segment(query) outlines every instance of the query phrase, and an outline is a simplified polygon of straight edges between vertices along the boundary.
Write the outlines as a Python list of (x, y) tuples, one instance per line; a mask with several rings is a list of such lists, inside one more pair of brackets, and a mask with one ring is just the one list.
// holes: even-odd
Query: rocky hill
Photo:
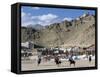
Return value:
[(56, 23), (49, 25), (42, 29), (36, 29), (32, 27), (22, 27), (21, 30), (21, 41), (23, 42), (32, 41), (36, 44), (47, 47), (60, 47), (75, 46), (88, 46), (92, 44), (95, 44), (95, 17), (94, 15), (90, 15), (86, 14), (84, 15), (72, 20), (73, 21), (68, 21), (66, 20), (62, 22)]

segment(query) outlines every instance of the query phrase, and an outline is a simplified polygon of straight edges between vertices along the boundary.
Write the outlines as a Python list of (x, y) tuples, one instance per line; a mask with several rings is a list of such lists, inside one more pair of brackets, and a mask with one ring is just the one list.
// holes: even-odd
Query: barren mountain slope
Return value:
[(91, 15), (88, 15), (88, 16), (80, 18), (78, 19), (80, 20), (76, 20), (76, 19), (70, 22), (69, 21), (65, 21), (57, 23), (52, 24), (48, 26), (44, 29), (40, 30), (29, 29), (25, 28), (24, 30), (22, 27), (21, 31), (22, 29), (21, 37), (22, 42), (31, 41), (32, 41), (36, 44), (38, 44), (46, 47), (50, 47), (65, 46), (63, 47), (70, 46), (85, 46), (90, 45), (95, 43), (95, 17)]

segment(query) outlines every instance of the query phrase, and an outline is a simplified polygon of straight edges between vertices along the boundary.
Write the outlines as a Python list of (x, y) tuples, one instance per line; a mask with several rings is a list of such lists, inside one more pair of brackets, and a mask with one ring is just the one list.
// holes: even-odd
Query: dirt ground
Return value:
[(33, 60), (29, 60), (25, 61), (27, 60), (21, 62), (21, 69), (22, 71), (29, 70), (38, 70), (49, 69), (53, 69), (66, 68), (71, 68), (84, 67), (90, 67), (95, 66), (95, 60), (93, 60), (90, 62), (87, 60), (77, 60), (75, 66), (72, 64), (71, 67), (68, 61), (62, 61), (61, 65), (58, 67), (55, 63), (54, 61), (41, 62), (41, 63), (38, 67), (37, 62), (37, 61)]

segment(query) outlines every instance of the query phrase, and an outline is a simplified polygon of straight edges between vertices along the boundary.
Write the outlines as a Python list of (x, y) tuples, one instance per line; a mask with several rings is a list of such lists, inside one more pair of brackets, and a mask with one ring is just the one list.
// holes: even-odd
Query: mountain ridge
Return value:
[(27, 26), (27, 28), (23, 30), (23, 26), (21, 30), (22, 32), (21, 41), (24, 42), (29, 41), (33, 41), (33, 42), (42, 46), (49, 47), (54, 47), (59, 46), (59, 47), (63, 46), (61, 47), (72, 46), (78, 45), (80, 46), (84, 46), (92, 44), (95, 44), (95, 16), (91, 15), (87, 15), (89, 14), (79, 17), (79, 19), (75, 19), (71, 21), (68, 21), (66, 20), (59, 23), (54, 23), (48, 26), (47, 25), (44, 29), (40, 29), (28, 28)]

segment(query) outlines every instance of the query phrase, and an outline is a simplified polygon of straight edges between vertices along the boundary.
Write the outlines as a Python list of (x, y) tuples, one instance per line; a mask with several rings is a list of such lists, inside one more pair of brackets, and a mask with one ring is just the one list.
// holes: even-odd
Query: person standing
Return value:
[(89, 61), (90, 63), (92, 59), (90, 55), (89, 57)]

